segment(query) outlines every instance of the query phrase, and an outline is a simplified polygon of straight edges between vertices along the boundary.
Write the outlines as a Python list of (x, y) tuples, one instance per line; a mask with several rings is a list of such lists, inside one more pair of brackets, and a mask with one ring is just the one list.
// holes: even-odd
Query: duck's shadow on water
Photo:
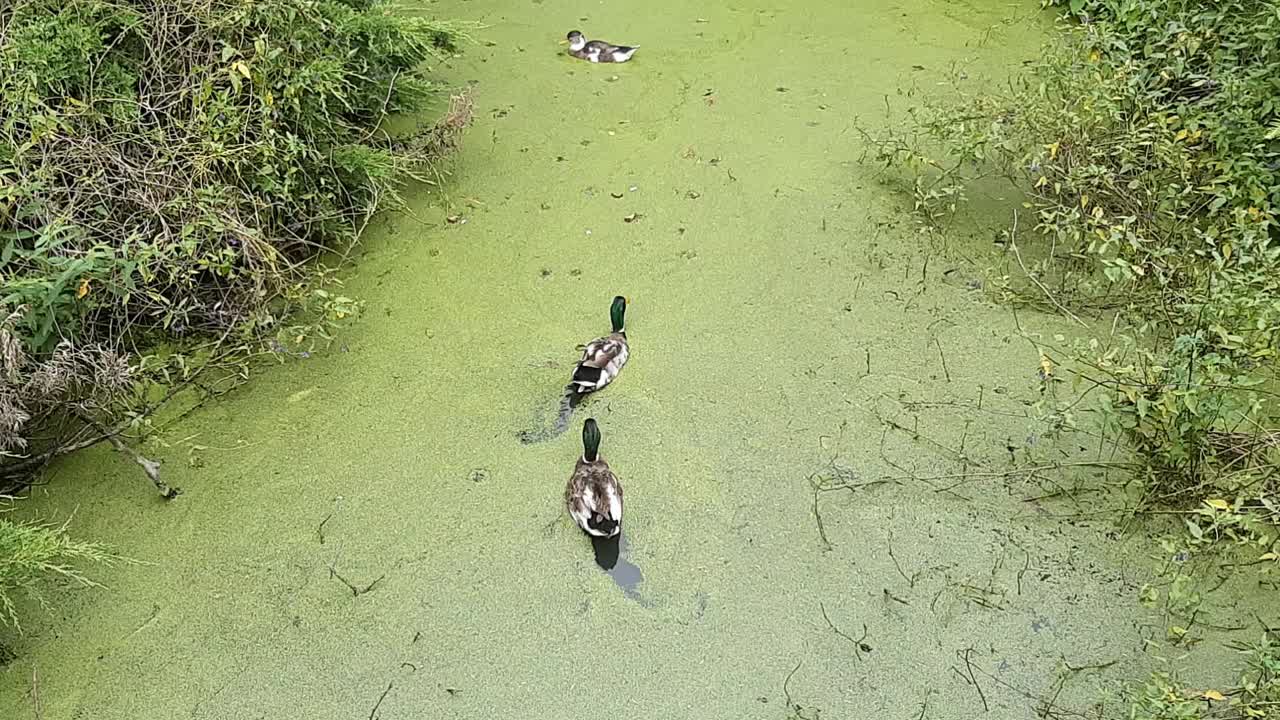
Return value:
[(628, 545), (624, 533), (609, 539), (590, 536), (595, 555), (596, 563), (610, 576), (623, 592), (624, 596), (645, 606), (650, 605), (641, 595), (639, 588), (643, 580), (643, 574), (639, 567), (630, 562), (624, 555)]

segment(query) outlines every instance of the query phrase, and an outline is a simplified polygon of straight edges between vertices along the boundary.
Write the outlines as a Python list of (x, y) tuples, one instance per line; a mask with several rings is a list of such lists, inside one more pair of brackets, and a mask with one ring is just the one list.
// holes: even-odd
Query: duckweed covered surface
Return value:
[[(429, 12), (490, 23), (452, 76), (475, 85), (481, 113), (445, 196), (415, 190), (411, 213), (386, 219), (371, 233), (348, 289), (368, 301), (368, 314), (327, 352), (260, 374), (248, 388), (195, 414), (146, 448), (185, 495), (165, 505), (128, 462), (100, 448), (61, 463), (22, 512), (57, 519), (75, 511), (74, 532), (150, 563), (96, 570), (109, 590), (57, 589), (51, 614), (28, 606), (25, 634), (5, 636), (17, 658), (0, 673), (0, 715), (48, 720), (138, 718), (834, 717), (1023, 718), (1050, 706), (1082, 710), (1151, 667), (1143, 639), (1163, 637), (1163, 619), (1135, 601), (1155, 570), (1147, 537), (1059, 497), (1042, 480), (1009, 471), (1010, 455), (1042, 442), (1027, 415), (1039, 392), (1039, 359), (1006, 310), (987, 303), (980, 291), (982, 239), (942, 248), (919, 235), (904, 205), (859, 160), (855, 115), (874, 125), (898, 87), (932, 88), (952, 62), (975, 58), (974, 73), (1004, 74), (1038, 45), (1027, 3), (850, 3), (827, 0), (706, 8), (668, 0), (649, 3), (463, 0), (429, 4)], [(581, 419), (599, 418), (607, 456), (627, 487), (626, 556), (645, 580), (631, 595), (595, 566), (591, 546), (561, 511), (562, 488), (577, 455)], [(550, 424), (577, 345), (608, 330), (608, 301), (626, 293), (633, 360), (616, 383), (579, 409), (568, 433), (524, 445), (518, 433)], [(572, 28), (642, 48), (630, 65), (593, 66), (562, 56), (555, 42)], [(1022, 314), (1024, 330), (1053, 333), (1055, 319)], [(1194, 647), (1191, 659), (1223, 653), (1213, 641)], [(1229, 583), (1220, 605), (1242, 601)]]

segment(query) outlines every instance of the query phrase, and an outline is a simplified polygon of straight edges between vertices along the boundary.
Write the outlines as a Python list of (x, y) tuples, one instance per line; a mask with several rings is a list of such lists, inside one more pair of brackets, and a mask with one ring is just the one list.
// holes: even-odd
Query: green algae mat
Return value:
[[(91, 569), (106, 589), (55, 588), (50, 611), (24, 606), (25, 632), (3, 638), (16, 657), (0, 670), (0, 717), (52, 720), (308, 718), (1021, 718), (1117, 709), (1114, 692), (1155, 665), (1146, 648), (1162, 621), (1136, 599), (1156, 571), (1147, 534), (1060, 500), (1031, 473), (1008, 473), (1011, 453), (1039, 443), (1030, 407), (1041, 389), (1039, 357), (1006, 309), (988, 303), (981, 289), (986, 240), (958, 237), (946, 248), (920, 234), (902, 200), (863, 164), (854, 118), (875, 126), (900, 88), (929, 92), (956, 63), (998, 80), (1037, 48), (1035, 3), (802, 0), (721, 4), (459, 0), (427, 4), (423, 12), (486, 22), (479, 44), (445, 71), (456, 84), (473, 84), (480, 114), (445, 190), (412, 190), (409, 212), (383, 218), (368, 234), (347, 286), (368, 310), (328, 351), (260, 373), (245, 389), (196, 413), (145, 447), (184, 494), (166, 505), (128, 462), (101, 447), (61, 462), (20, 513), (73, 521), (72, 531), (146, 563)], [(560, 504), (587, 416), (600, 421), (606, 456), (626, 487), (625, 542), (616, 572), (604, 573)], [(627, 294), (631, 360), (618, 380), (578, 408), (566, 433), (550, 432), (578, 344), (609, 331), (608, 303)], [(567, 57), (557, 42), (573, 29), (642, 48), (627, 65), (592, 65)], [(1025, 332), (1064, 331), (1055, 318), (1021, 314)], [(1219, 644), (1204, 642), (1188, 656), (1218, 658)]]

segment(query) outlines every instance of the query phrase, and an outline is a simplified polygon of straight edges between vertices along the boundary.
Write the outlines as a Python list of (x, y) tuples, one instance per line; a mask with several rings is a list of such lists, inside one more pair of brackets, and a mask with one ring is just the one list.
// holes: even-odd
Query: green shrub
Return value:
[(999, 285), (1007, 300), (1040, 304), (1077, 319), (1092, 312), (1120, 320), (1104, 339), (1046, 353), (1076, 369), (1079, 390), (1099, 397), (1108, 436), (1124, 438), (1142, 465), (1145, 500), (1195, 507), (1207, 498), (1226, 498), (1252, 509), (1280, 495), (1280, 433), (1276, 429), (1275, 357), (1280, 347), (1280, 49), (1280, 1), (1242, 0), (1208, 3), (1157, 0), (1075, 0), (1061, 4), (1084, 22), (1064, 24), (1036, 61), (1004, 91), (969, 90), (961, 79), (953, 83), (957, 94), (910, 108), (906, 129), (871, 138), (880, 161), (912, 170), (916, 208), (932, 223), (946, 218), (974, 185), (995, 176), (1012, 182), (1026, 198), (1002, 239), (1028, 280), (1005, 277)]
[[(300, 309), (319, 315), (317, 322), (340, 319), (357, 309), (353, 300), (323, 290), (328, 273), (315, 260), (352, 242), (375, 210), (398, 202), (397, 190), (408, 177), (432, 180), (438, 161), (453, 149), (471, 114), (466, 97), (454, 97), (440, 122), (394, 140), (379, 128), (390, 114), (422, 110), (443, 92), (427, 76), (426, 60), (454, 52), (465, 25), (395, 14), (383, 2), (324, 0), (18, 0), (0, 5), (0, 349), (6, 351), (0, 381), (0, 451), (16, 457), (0, 473), (16, 473), (86, 440), (96, 423), (112, 421), (140, 405), (135, 386), (139, 365), (129, 352), (166, 343), (180, 351), (141, 365), (159, 372), (190, 372), (184, 347), (209, 339), (235, 343), (281, 334), (298, 341), (304, 333), (283, 323)], [(55, 441), (29, 449), (30, 438), (54, 427)]]

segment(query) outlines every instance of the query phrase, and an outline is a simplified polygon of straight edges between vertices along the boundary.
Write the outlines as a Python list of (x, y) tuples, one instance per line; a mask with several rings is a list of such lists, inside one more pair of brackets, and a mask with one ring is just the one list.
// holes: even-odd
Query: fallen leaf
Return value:
[(1042, 378), (1047, 380), (1053, 376), (1054, 366), (1050, 358), (1042, 354), (1040, 362), (1040, 370)]
[(90, 280), (86, 278), (80, 281), (76, 294), (76, 299), (82, 299), (89, 293), (90, 287)]
[(1202, 694), (1202, 698), (1213, 701), (1224, 701), (1227, 699), (1221, 692), (1214, 690), (1207, 690)]
[(1214, 498), (1205, 501), (1206, 504), (1211, 507), (1218, 510), (1226, 511), (1230, 509), (1230, 505), (1225, 500), (1218, 498)]
[(623, 218), (625, 223), (632, 223), (642, 218), (643, 215), (633, 212)]
[(459, 223), (462, 219), (462, 215), (451, 215), (446, 218), (446, 222), (450, 224), (455, 224)]
[(1266, 552), (1259, 557), (1259, 561), (1272, 561), (1280, 559), (1280, 555), (1275, 552)]

